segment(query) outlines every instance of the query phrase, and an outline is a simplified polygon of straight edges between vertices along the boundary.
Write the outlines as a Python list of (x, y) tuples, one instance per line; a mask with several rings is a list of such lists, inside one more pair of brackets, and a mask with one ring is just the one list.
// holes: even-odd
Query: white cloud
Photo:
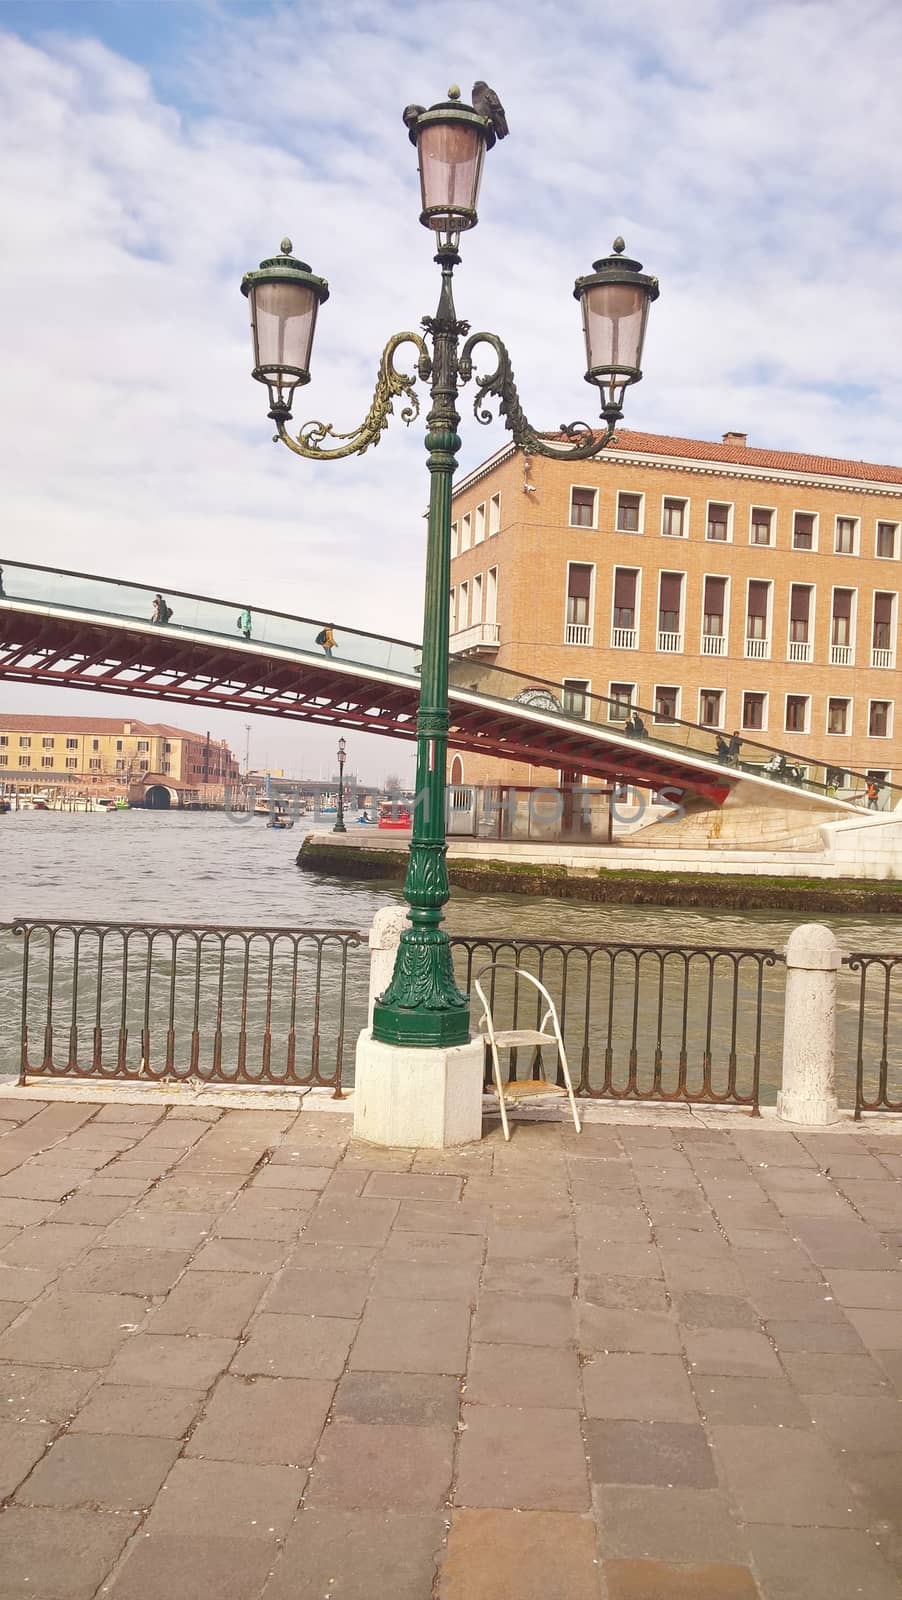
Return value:
[[(617, 13), (586, 0), (396, 5), (357, 0), (328, 11), (305, 4), (207, 7), (153, 73), (86, 35), (0, 36), (0, 201), (8, 232), (0, 279), (5, 309), (0, 460), (5, 490), (4, 554), (219, 594), (401, 635), (420, 633), (426, 487), (421, 431), (395, 427), (364, 459), (313, 469), (270, 444), (263, 390), (252, 384), (241, 276), (287, 232), (333, 289), (320, 321), (312, 385), (299, 410), (350, 428), (365, 412), (383, 339), (433, 309), (436, 291), (428, 236), (418, 227), (415, 158), (399, 118), (406, 101), (441, 97), (451, 77), (494, 81), (507, 105), (513, 136), (487, 158), (479, 229), (465, 240), (457, 309), (509, 342), (525, 407), (539, 427), (592, 413), (593, 393), (581, 385), (581, 342), (571, 284), (619, 231), (663, 282), (648, 338), (645, 381), (628, 403), (631, 425), (711, 437), (736, 426), (763, 444), (891, 461), (899, 456), (900, 111), (890, 66), (901, 54), (902, 14), (890, 0), (775, 0), (738, 9), (727, 0), (642, 0)], [(267, 727), (271, 754), (331, 753), (332, 733)], [(465, 467), (497, 447), (501, 433), (475, 427), (464, 395)], [(367, 740), (376, 772), (397, 764), (393, 747)], [(244, 742), (228, 717), (214, 730)]]

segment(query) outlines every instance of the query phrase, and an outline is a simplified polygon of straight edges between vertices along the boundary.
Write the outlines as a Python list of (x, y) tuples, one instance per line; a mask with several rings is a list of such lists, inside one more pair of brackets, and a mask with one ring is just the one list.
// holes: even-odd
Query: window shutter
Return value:
[(681, 601), (682, 574), (663, 572), (660, 577), (660, 611), (679, 613)]
[(836, 589), (833, 596), (833, 617), (851, 619), (852, 601), (852, 591), (848, 589)]
[(810, 613), (810, 601), (811, 591), (809, 587), (794, 584), (791, 588), (790, 605), (790, 621), (801, 621), (808, 622)]
[(889, 593), (877, 592), (874, 597), (874, 623), (890, 625), (892, 621), (893, 595)]
[(748, 616), (753, 617), (759, 617), (766, 618), (767, 614), (768, 590), (768, 583), (759, 581), (753, 581), (749, 583), (748, 600)]
[(590, 565), (571, 564), (569, 569), (568, 586), (569, 597), (587, 600), (590, 598), (592, 569)]
[(725, 613), (725, 603), (726, 579), (717, 577), (705, 577), (704, 611), (706, 615), (718, 615), (722, 617)]
[(634, 609), (636, 593), (636, 573), (630, 570), (622, 569), (616, 569), (614, 587), (614, 604), (616, 609)]

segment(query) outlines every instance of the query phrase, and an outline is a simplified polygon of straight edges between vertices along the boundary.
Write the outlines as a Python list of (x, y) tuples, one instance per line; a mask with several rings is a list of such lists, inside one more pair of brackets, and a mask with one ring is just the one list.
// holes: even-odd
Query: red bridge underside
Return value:
[[(326, 660), (290, 659), (261, 645), (255, 653), (232, 648), (224, 641), (186, 636), (176, 631), (153, 633), (63, 616), (30, 614), (5, 608), (0, 599), (0, 679), (43, 684), (318, 723), (414, 740), (418, 684), (386, 683), (364, 665)], [(608, 743), (554, 720), (534, 721), (515, 703), (466, 704), (450, 687), (450, 747), (462, 750), (660, 790), (722, 804), (730, 789), (718, 773), (708, 774), (681, 760), (679, 751), (665, 752), (631, 741)]]

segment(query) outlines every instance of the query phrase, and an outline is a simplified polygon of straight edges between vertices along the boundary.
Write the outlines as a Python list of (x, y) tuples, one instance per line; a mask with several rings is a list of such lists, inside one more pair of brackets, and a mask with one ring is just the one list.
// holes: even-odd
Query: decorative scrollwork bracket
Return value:
[(605, 408), (605, 428), (600, 434), (584, 421), (560, 425), (560, 440), (538, 432), (530, 424), (521, 406), (509, 354), (502, 340), (490, 332), (476, 332), (468, 338), (459, 356), (458, 369), (461, 384), (468, 383), (473, 375), (473, 352), (480, 343), (490, 345), (498, 359), (495, 369), (487, 375), (476, 377), (477, 390), (474, 400), (474, 415), (480, 424), (487, 425), (495, 419), (494, 411), (484, 404), (489, 395), (498, 399), (497, 411), (516, 442), (528, 454), (538, 454), (568, 461), (587, 459), (597, 454), (614, 440), (615, 425), (621, 413), (609, 414), (609, 408)]
[[(417, 377), (424, 382), (430, 380), (432, 363), (425, 341), (418, 333), (407, 331), (391, 336), (383, 351), (372, 402), (364, 421), (356, 428), (346, 433), (337, 433), (332, 424), (315, 420), (305, 423), (294, 438), (286, 430), (285, 419), (275, 416), (278, 431), (275, 437), (299, 455), (316, 460), (335, 460), (362, 453), (378, 444), (392, 414), (394, 399), (404, 396), (408, 402), (401, 411), (401, 420), (408, 426), (419, 415), (420, 405), (414, 386)], [(400, 372), (394, 364), (395, 353), (405, 343), (412, 343), (418, 352), (416, 373)], [(324, 448), (324, 442), (330, 439), (342, 442), (332, 448)]]

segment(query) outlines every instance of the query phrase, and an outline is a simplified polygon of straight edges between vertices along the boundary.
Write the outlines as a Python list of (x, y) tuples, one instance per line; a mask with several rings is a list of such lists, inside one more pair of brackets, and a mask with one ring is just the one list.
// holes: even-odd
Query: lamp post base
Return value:
[(376, 1000), (373, 1012), (373, 1030), (378, 1042), (394, 1047), (417, 1049), (433, 1049), (452, 1048), (465, 1045), (470, 1037), (470, 1016), (468, 1003), (431, 1010), (419, 1007), (406, 1007), (390, 1001)]
[(482, 1107), (485, 1047), (481, 1037), (451, 1048), (418, 1049), (380, 1043), (367, 1028), (358, 1036), (354, 1098), (354, 1135), (383, 1147), (428, 1148), (440, 1149), (480, 1140), (482, 1133)]

